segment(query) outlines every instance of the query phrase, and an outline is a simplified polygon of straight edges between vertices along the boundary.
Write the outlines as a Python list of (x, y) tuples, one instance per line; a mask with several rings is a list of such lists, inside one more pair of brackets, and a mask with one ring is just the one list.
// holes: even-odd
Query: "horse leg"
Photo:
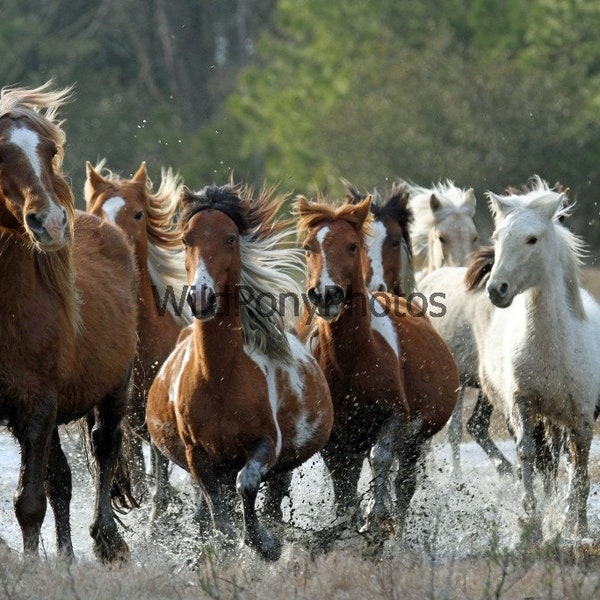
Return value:
[(367, 515), (366, 529), (379, 537), (384, 536), (389, 538), (393, 536), (395, 531), (395, 523), (390, 510), (391, 502), (389, 484), (390, 473), (394, 457), (394, 452), (402, 435), (403, 426), (399, 418), (395, 417), (389, 419), (383, 424), (376, 442), (372, 448), (369, 457), (372, 474), (372, 502)]
[(244, 527), (244, 542), (251, 547), (255, 548), (263, 557), (269, 560), (277, 560), (281, 553), (281, 545), (278, 539), (263, 525), (258, 520), (255, 508), (256, 498), (261, 482), (271, 465), (274, 452), (273, 443), (263, 437), (256, 445), (253, 452), (249, 454), (247, 462), (237, 475), (236, 488), (242, 500)]
[(281, 523), (283, 519), (282, 502), (284, 497), (289, 494), (292, 477), (292, 471), (285, 471), (274, 476), (266, 482), (264, 489), (264, 497), (263, 512), (268, 518)]
[(45, 480), (45, 491), (54, 514), (56, 531), (57, 545), (59, 552), (70, 560), (74, 555), (71, 537), (70, 516), (70, 505), (72, 494), (72, 479), (71, 470), (61, 446), (58, 429), (55, 425), (52, 433), (48, 463)]
[(15, 513), (22, 532), (24, 551), (29, 554), (34, 554), (38, 552), (40, 533), (46, 510), (46, 498), (43, 485), (48, 459), (49, 446), (56, 417), (56, 397), (43, 401), (36, 399), (39, 408), (29, 421), (22, 427), (17, 425), (13, 431), (19, 443), (21, 452), (21, 465), (18, 483), (14, 498)]
[(473, 437), (493, 463), (498, 473), (503, 476), (512, 474), (513, 470), (513, 466), (490, 438), (489, 434), (489, 430), (491, 415), (493, 411), (493, 406), (482, 392), (478, 390), (476, 402), (471, 416), (468, 420), (466, 426), (468, 432)]
[(169, 480), (169, 461), (152, 442), (151, 444), (151, 451), (154, 479), (154, 488), (152, 498), (152, 507), (149, 519), (148, 528), (148, 532), (151, 536), (155, 532), (159, 519), (165, 515), (171, 498), (171, 492)]
[[(221, 488), (221, 483), (217, 478), (211, 465), (210, 460), (205, 450), (201, 447), (191, 443), (186, 443), (186, 458), (189, 470), (195, 483), (200, 486), (202, 492), (198, 500), (199, 504), (205, 500), (212, 519), (213, 527), (228, 539), (235, 539), (235, 532), (227, 511), (225, 503), (222, 497)], [(196, 514), (202, 509), (199, 506)]]
[(341, 447), (337, 441), (329, 441), (321, 451), (321, 455), (330, 474), (332, 480), (336, 509), (337, 523), (355, 525), (358, 518), (358, 510), (357, 488), (365, 455), (355, 452), (345, 445)]
[(593, 424), (590, 420), (581, 424), (579, 428), (572, 430), (569, 434), (568, 445), (570, 457), (569, 480), (569, 487), (567, 497), (566, 525), (574, 535), (584, 537), (588, 535), (587, 511), (587, 504), (590, 486), (588, 470), (588, 464), (590, 448), (593, 435)]
[(461, 477), (462, 473), (461, 466), (460, 447), (462, 440), (462, 433), (463, 427), (462, 422), (463, 406), (463, 402), (466, 386), (460, 385), (455, 408), (448, 422), (447, 429), (448, 440), (451, 448), (452, 456), (452, 476), (457, 478)]
[(96, 466), (95, 472), (96, 480), (96, 495), (93, 520), (90, 529), (90, 534), (94, 541), (94, 553), (101, 561), (110, 561), (127, 558), (129, 554), (128, 547), (118, 530), (111, 504), (111, 491), (121, 449), (122, 439), (122, 431), (120, 426), (126, 404), (127, 382), (113, 393), (104, 398), (95, 411), (95, 421), (90, 433), (93, 454)]
[(410, 504), (415, 492), (417, 483), (417, 472), (422, 450), (422, 446), (425, 441), (417, 433), (406, 435), (401, 441), (400, 439), (397, 450), (399, 463), (399, 468), (395, 484), (396, 496), (396, 511), (397, 515), (396, 526), (396, 536), (402, 536), (404, 529), (407, 515)]
[(534, 521), (537, 519), (536, 502), (534, 491), (534, 468), (536, 453), (536, 447), (534, 433), (535, 421), (531, 414), (531, 408), (530, 403), (527, 398), (519, 396), (514, 399), (513, 414), (513, 423), (515, 426), (516, 446), (517, 454), (521, 467), (521, 474), (524, 490), (522, 502), (526, 514)]

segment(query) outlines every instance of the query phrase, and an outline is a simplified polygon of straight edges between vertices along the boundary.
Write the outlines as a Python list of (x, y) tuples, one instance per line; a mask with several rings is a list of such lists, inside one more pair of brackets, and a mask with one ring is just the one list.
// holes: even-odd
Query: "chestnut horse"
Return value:
[(5, 420), (21, 447), (21, 467), (14, 503), (26, 553), (37, 553), (47, 497), (54, 512), (58, 550), (69, 557), (73, 555), (70, 527), (71, 472), (60, 444), (58, 426), (86, 416), (95, 464), (96, 499), (90, 532), (94, 540), (94, 552), (104, 561), (127, 555), (128, 549), (117, 528), (111, 504), (111, 493), (126, 503), (133, 499), (113, 481), (118, 462), (121, 440), (120, 422), (126, 410), (128, 388), (136, 346), (136, 274), (129, 247), (119, 230), (86, 213), (75, 211), (73, 195), (61, 172), (65, 136), (56, 112), (69, 96), (69, 89), (52, 90), (49, 82), (37, 88), (3, 88), (0, 97), (0, 265), (3, 298), (0, 304), (0, 418)]
[(282, 199), (272, 199), (272, 191), (265, 190), (255, 199), (247, 189), (230, 186), (209, 186), (195, 194), (186, 188), (182, 199), (181, 228), (190, 293), (190, 302), (196, 319), (193, 325), (183, 331), (178, 344), (157, 375), (148, 395), (147, 424), (154, 443), (169, 459), (190, 472), (203, 491), (215, 528), (229, 536), (234, 533), (219, 491), (222, 483), (227, 485), (237, 474), (236, 486), (243, 503), (244, 541), (268, 559), (277, 559), (280, 553), (280, 543), (270, 531), (257, 520), (255, 502), (261, 481), (299, 465), (321, 449), (329, 437), (333, 419), (331, 399), (327, 383), (316, 362), (297, 337), (284, 329), (282, 300), (287, 296), (298, 301), (301, 291), (287, 270), (302, 269), (301, 257), (296, 248), (278, 247), (290, 232), (279, 228), (274, 218)]
[[(415, 274), (413, 264), (410, 229), (413, 219), (412, 209), (408, 208), (409, 188), (403, 181), (394, 184), (383, 199), (377, 192), (371, 204), (371, 211), (374, 217), (371, 228), (371, 233), (366, 240), (367, 258), (364, 264), (366, 284), (370, 291), (388, 291), (397, 295), (407, 297), (414, 293), (416, 289)], [(352, 203), (358, 203), (365, 199), (368, 194), (362, 193), (347, 180), (341, 179), (347, 190), (346, 198)]]
[[(312, 306), (303, 319), (300, 330), (302, 337), (307, 339), (329, 383), (334, 405), (334, 425), (330, 439), (321, 452), (333, 479), (338, 516), (356, 516), (356, 488), (365, 454), (370, 450), (369, 458), (373, 476), (373, 502), (367, 518), (367, 526), (376, 536), (395, 525), (398, 533), (402, 532), (409, 504), (416, 486), (416, 468), (423, 444), (444, 426), (454, 409), (459, 382), (456, 366), (449, 349), (424, 316), (417, 316), (416, 307), (400, 297), (382, 292), (371, 295), (365, 284), (363, 263), (366, 238), (369, 234), (371, 196), (356, 204), (347, 204), (337, 207), (298, 198), (299, 231), (304, 234), (308, 268), (308, 298)], [(390, 515), (387, 483), (394, 456), (399, 459), (399, 472), (396, 482), (397, 524)]]
[[(88, 211), (118, 226), (125, 234), (133, 249), (139, 275), (138, 302), (138, 342), (136, 360), (134, 364), (134, 391), (131, 408), (126, 418), (134, 433), (132, 441), (134, 464), (133, 474), (140, 490), (145, 490), (145, 470), (140, 438), (149, 440), (145, 419), (147, 394), (156, 374), (175, 345), (182, 326), (191, 323), (191, 313), (184, 310), (187, 287), (180, 233), (174, 219), (182, 187), (181, 178), (169, 169), (162, 169), (160, 186), (155, 192), (147, 173), (146, 162), (142, 163), (131, 179), (121, 177), (105, 168), (105, 160), (93, 167), (88, 161), (86, 165), (87, 176), (84, 191)], [(168, 468), (168, 462), (157, 452), (155, 467), (164, 469)], [(157, 494), (159, 498), (168, 491), (168, 487)], [(164, 482), (164, 476), (156, 479)]]

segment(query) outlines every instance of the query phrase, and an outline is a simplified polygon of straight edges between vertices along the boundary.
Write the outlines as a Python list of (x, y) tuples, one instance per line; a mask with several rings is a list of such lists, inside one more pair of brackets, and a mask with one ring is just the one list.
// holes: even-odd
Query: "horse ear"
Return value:
[(433, 213), (437, 212), (442, 206), (442, 204), (438, 197), (434, 194), (432, 194), (430, 198), (430, 208)]
[(508, 201), (507, 197), (497, 195), (488, 190), (487, 195), (489, 202), (489, 207), (496, 222), (500, 221), (510, 213), (514, 209), (514, 205)]
[(86, 179), (84, 185), (84, 196), (86, 203), (87, 208), (89, 209), (92, 198), (95, 192), (98, 188), (104, 181), (101, 175), (97, 172), (89, 161), (86, 161)]
[(147, 181), (147, 168), (146, 163), (144, 160), (132, 178), (133, 181), (145, 185)]
[(302, 195), (297, 195), (295, 203), (295, 211), (300, 217), (304, 216), (310, 212), (311, 208), (311, 203), (306, 197)]
[(356, 216), (358, 220), (358, 225), (361, 227), (369, 216), (372, 199), (372, 195), (368, 194), (363, 201), (361, 201), (356, 204), (354, 210), (352, 211)]
[(468, 209), (469, 216), (474, 217), (476, 208), (476, 199), (473, 188), (469, 188), (465, 193), (463, 202), (462, 206)]
[(180, 198), (183, 206), (185, 206), (193, 202), (195, 195), (193, 191), (186, 185), (183, 185), (182, 188), (181, 192), (181, 196)]

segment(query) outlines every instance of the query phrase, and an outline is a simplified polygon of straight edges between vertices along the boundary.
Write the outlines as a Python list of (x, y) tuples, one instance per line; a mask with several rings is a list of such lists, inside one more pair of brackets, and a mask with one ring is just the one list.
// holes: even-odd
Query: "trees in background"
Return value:
[(523, 183), (534, 173), (570, 186), (578, 202), (574, 227), (600, 248), (596, 194), (600, 184), (600, 37), (600, 6), (581, 0), (464, 0), (404, 2), (393, 0), (221, 0), (150, 0), (142, 5), (132, 0), (3, 0), (0, 40), (2, 84), (38, 84), (53, 76), (60, 86), (76, 82), (77, 98), (65, 111), (68, 142), (66, 165), (78, 193), (83, 183), (84, 161), (107, 156), (109, 167), (129, 174), (145, 159), (154, 177), (162, 164), (180, 169), (191, 188), (227, 180), (233, 170), (235, 179), (277, 182), (285, 189), (312, 194), (316, 188), (342, 193), (339, 178), (343, 175), (365, 190), (402, 176), (425, 185), (444, 177), (475, 188), (483, 207), (483, 191)]

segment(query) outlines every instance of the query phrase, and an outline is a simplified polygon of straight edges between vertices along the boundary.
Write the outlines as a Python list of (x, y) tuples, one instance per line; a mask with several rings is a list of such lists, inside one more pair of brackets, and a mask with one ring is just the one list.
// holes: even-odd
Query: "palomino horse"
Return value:
[(254, 509), (260, 481), (297, 467), (322, 448), (329, 436), (333, 420), (333, 410), (327, 382), (314, 359), (296, 336), (285, 331), (282, 316), (285, 296), (299, 301), (301, 290), (287, 271), (303, 267), (297, 249), (279, 246), (290, 233), (277, 225), (274, 217), (282, 200), (272, 199), (272, 191), (265, 190), (255, 199), (249, 190), (230, 186), (209, 186), (197, 193), (185, 189), (182, 199), (181, 228), (190, 293), (190, 301), (196, 320), (190, 328), (185, 329), (176, 348), (163, 365), (150, 390), (147, 409), (147, 424), (154, 443), (169, 459), (190, 472), (203, 490), (215, 527), (229, 537), (234, 532), (220, 495), (220, 484), (232, 482), (237, 472), (236, 486), (243, 503), (244, 541), (268, 559), (276, 559), (281, 551), (279, 541), (258, 520)]
[[(370, 291), (387, 291), (400, 296), (409, 297), (416, 289), (415, 274), (413, 264), (410, 234), (410, 225), (413, 219), (412, 210), (408, 207), (409, 191), (408, 186), (403, 182), (394, 184), (384, 198), (375, 193), (370, 207), (374, 218), (371, 226), (371, 233), (366, 240), (367, 252), (367, 259), (364, 264), (366, 284)], [(356, 204), (368, 197), (346, 180), (342, 179), (347, 191), (347, 200)]]
[(3, 89), (0, 95), (0, 267), (3, 282), (1, 307), (0, 376), (0, 418), (6, 420), (21, 448), (21, 469), (14, 501), (16, 515), (22, 531), (25, 552), (34, 553), (38, 550), (40, 529), (46, 512), (46, 494), (55, 515), (58, 551), (73, 556), (70, 528), (71, 472), (61, 446), (57, 426), (86, 416), (91, 430), (92, 453), (95, 460), (96, 498), (91, 533), (96, 554), (105, 561), (123, 556), (129, 551), (117, 528), (111, 505), (111, 485), (114, 499), (131, 500), (113, 479), (118, 463), (121, 440), (120, 422), (126, 410), (128, 386), (136, 348), (136, 272), (129, 248), (120, 231), (91, 215), (74, 210), (73, 196), (61, 172), (65, 136), (56, 112), (69, 95), (69, 89), (51, 91), (49, 83), (36, 88)]
[[(162, 170), (160, 187), (155, 191), (147, 173), (146, 162), (142, 163), (131, 179), (121, 177), (105, 168), (105, 160), (93, 167), (88, 161), (86, 165), (87, 176), (84, 191), (88, 211), (118, 226), (125, 234), (133, 248), (139, 275), (138, 300), (138, 344), (134, 372), (133, 404), (126, 418), (134, 433), (133, 439), (134, 479), (143, 491), (145, 487), (145, 472), (143, 456), (138, 438), (149, 439), (145, 422), (147, 394), (158, 370), (174, 347), (182, 326), (191, 323), (191, 313), (184, 310), (187, 287), (180, 232), (174, 219), (182, 188), (181, 178), (170, 169)], [(168, 465), (160, 453), (155, 453), (156, 467), (166, 469)], [(168, 487), (153, 496), (158, 499), (168, 492)]]
[(597, 364), (600, 351), (600, 307), (587, 292), (579, 287), (582, 241), (560, 224), (560, 216), (566, 212), (563, 194), (548, 189), (538, 189), (522, 195), (488, 195), (496, 226), (493, 236), (495, 256), (486, 288), (494, 307), (487, 327), (476, 333), (480, 350), (480, 378), (483, 390), (493, 402), (504, 407), (515, 435), (524, 488), (523, 505), (531, 517), (537, 516), (533, 482), (533, 469), (536, 456), (535, 427), (540, 418), (561, 428), (566, 433), (570, 462), (566, 517), (566, 527), (576, 535), (587, 535), (587, 500), (589, 492), (588, 458), (593, 434), (595, 408), (600, 398), (600, 371)]
[(464, 266), (470, 253), (477, 248), (478, 234), (473, 219), (477, 202), (472, 188), (466, 190), (459, 188), (451, 181), (437, 183), (431, 188), (425, 188), (410, 184), (410, 194), (409, 205), (414, 215), (410, 232), (411, 233), (414, 262), (414, 267), (417, 272), (417, 279), (442, 266)]
[(391, 518), (387, 483), (394, 457), (399, 459), (399, 473), (396, 480), (397, 532), (402, 532), (408, 507), (416, 486), (416, 468), (423, 443), (443, 427), (454, 409), (458, 385), (456, 365), (448, 348), (426, 318), (415, 314), (415, 307), (403, 298), (382, 292), (373, 295), (366, 289), (363, 265), (365, 241), (369, 233), (371, 196), (361, 202), (335, 207), (300, 197), (297, 202), (300, 232), (304, 234), (308, 268), (308, 299), (312, 305), (301, 322), (301, 335), (307, 339), (329, 383), (334, 405), (335, 418), (331, 437), (321, 453), (333, 479), (338, 515), (354, 519), (356, 514), (356, 488), (363, 460), (368, 451), (373, 477), (373, 502), (367, 517), (367, 528), (376, 536), (394, 526)]

